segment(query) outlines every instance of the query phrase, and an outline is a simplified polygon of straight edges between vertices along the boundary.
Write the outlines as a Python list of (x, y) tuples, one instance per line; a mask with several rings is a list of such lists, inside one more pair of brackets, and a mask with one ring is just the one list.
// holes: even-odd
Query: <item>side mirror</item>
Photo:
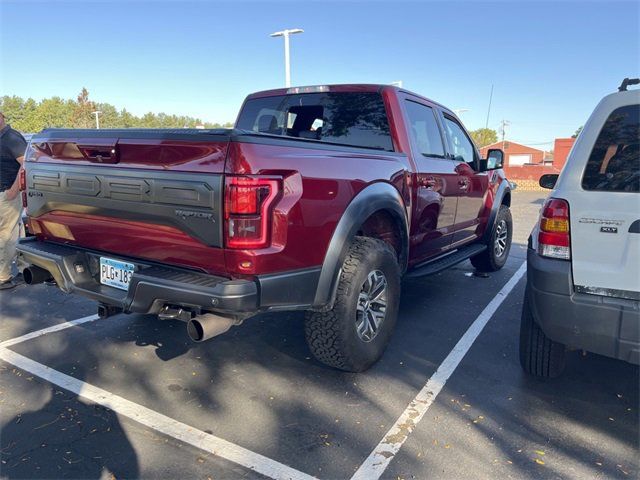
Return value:
[(553, 189), (555, 186), (559, 176), (559, 174), (545, 174), (540, 177), (539, 181), (539, 185), (543, 188), (548, 189)]
[(500, 169), (503, 167), (504, 159), (504, 152), (500, 149), (490, 149), (487, 153), (487, 158), (482, 160), (481, 161), (481, 171), (486, 171)]

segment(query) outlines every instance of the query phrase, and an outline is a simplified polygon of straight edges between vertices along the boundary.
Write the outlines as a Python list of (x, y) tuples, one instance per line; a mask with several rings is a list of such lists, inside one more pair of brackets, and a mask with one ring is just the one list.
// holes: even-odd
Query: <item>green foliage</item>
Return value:
[(94, 111), (100, 111), (99, 120), (101, 128), (194, 128), (199, 125), (208, 128), (232, 128), (232, 124), (227, 122), (223, 124), (204, 122), (200, 119), (186, 116), (169, 115), (164, 113), (147, 113), (141, 117), (136, 116), (124, 109), (119, 110), (111, 104), (105, 103), (97, 103), (90, 100), (88, 90), (83, 88), (76, 100), (64, 99), (57, 97), (48, 98), (38, 102), (30, 98), (26, 100), (16, 96), (0, 96), (0, 108), (13, 128), (26, 133), (34, 133), (46, 128), (95, 128), (95, 118)]
[(470, 132), (470, 134), (473, 140), (479, 148), (489, 145), (496, 142), (498, 138), (497, 133), (495, 130), (487, 128), (480, 128)]
[(571, 137), (572, 138), (577, 138), (581, 131), (582, 131), (583, 127), (584, 126), (580, 126)]

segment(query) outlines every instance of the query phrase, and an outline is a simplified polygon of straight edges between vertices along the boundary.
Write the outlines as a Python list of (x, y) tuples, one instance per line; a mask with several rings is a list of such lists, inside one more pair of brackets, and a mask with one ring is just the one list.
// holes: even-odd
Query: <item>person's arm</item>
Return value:
[[(17, 134), (13, 138), (9, 139), (9, 149), (12, 154), (20, 165), (21, 170), (23, 167), (24, 159), (24, 155), (27, 145), (25, 140), (21, 135)], [(12, 185), (5, 193), (5, 198), (10, 201), (16, 198), (19, 193), (19, 171)]]

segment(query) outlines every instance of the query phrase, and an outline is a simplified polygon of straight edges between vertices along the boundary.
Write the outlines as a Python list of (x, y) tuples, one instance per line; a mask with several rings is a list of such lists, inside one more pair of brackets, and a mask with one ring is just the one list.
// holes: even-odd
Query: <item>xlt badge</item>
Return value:
[(606, 233), (618, 233), (618, 231), (617, 227), (606, 226), (602, 226), (600, 229), (601, 232)]

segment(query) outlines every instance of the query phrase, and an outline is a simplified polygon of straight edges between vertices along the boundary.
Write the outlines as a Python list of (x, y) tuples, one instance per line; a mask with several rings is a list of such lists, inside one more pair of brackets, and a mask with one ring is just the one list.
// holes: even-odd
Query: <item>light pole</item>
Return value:
[(96, 127), (96, 129), (99, 129), (99, 115), (103, 112), (99, 111), (95, 111), (91, 113), (95, 115)]
[(290, 57), (289, 36), (293, 34), (302, 33), (305, 31), (301, 29), (285, 29), (285, 30), (277, 32), (270, 34), (271, 37), (284, 37), (285, 59), (285, 83), (287, 88), (291, 86), (290, 63)]

